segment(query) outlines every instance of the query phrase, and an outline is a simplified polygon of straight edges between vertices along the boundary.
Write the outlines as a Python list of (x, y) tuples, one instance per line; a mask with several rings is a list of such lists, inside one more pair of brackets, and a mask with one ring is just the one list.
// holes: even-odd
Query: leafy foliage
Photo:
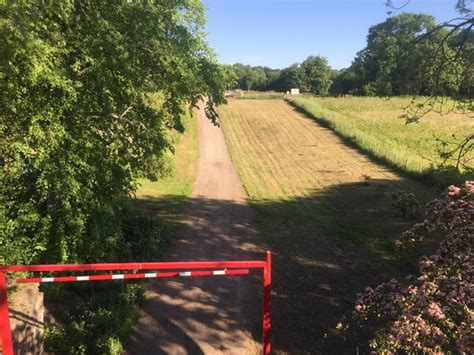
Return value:
[(412, 245), (435, 233), (440, 233), (445, 237), (435, 254), (419, 259), (420, 273), (418, 277), (410, 276), (403, 282), (392, 280), (373, 289), (369, 288), (359, 296), (355, 307), (354, 316), (362, 322), (372, 319), (378, 320), (382, 325), (371, 342), (371, 346), (381, 352), (393, 353), (402, 351), (411, 352), (446, 353), (446, 352), (467, 353), (472, 345), (472, 337), (474, 285), (473, 263), (474, 209), (474, 182), (467, 181), (464, 188), (450, 186), (444, 198), (437, 199), (427, 204), (427, 219), (404, 233), (398, 242), (400, 246)]
[(252, 67), (247, 65), (239, 64), (233, 64), (232, 69), (236, 76), (235, 86), (241, 89), (245, 90), (249, 90), (257, 88), (263, 88), (267, 83), (267, 79), (266, 74), (263, 68), (259, 67)]
[(119, 354), (123, 353), (122, 343), (127, 339), (139, 315), (138, 304), (144, 301), (144, 287), (136, 283), (106, 285), (98, 283), (93, 285), (74, 285), (74, 289), (67, 287), (61, 291), (62, 296), (75, 301), (67, 315), (68, 319), (64, 327), (51, 327), (46, 330), (45, 351), (57, 354)]
[[(53, 313), (64, 327), (54, 326), (47, 328), (46, 337), (46, 348), (48, 352), (59, 354), (122, 354), (122, 345), (127, 339), (139, 315), (138, 305), (144, 300), (145, 287), (141, 282), (111, 283), (89, 283), (55, 284), (45, 285), (44, 289), (47, 302), (54, 304), (57, 302), (62, 305), (63, 312), (54, 311), (55, 307), (51, 307)], [(161, 257), (169, 238), (169, 227), (151, 216), (124, 207), (121, 212), (119, 229), (122, 237), (116, 240), (106, 239), (100, 239), (106, 244), (106, 248), (92, 242), (83, 247), (82, 255), (87, 256), (86, 261), (99, 259), (106, 261), (119, 260), (123, 262), (131, 262), (156, 260)], [(102, 237), (101, 233), (95, 234), (91, 231), (93, 236)], [(64, 299), (69, 300), (68, 304), (64, 306)], [(109, 223), (108, 219), (104, 217), (103, 222)]]
[[(0, 3), (0, 84), (1, 148), (2, 164), (0, 220), (4, 228), (0, 241), (0, 263), (27, 263), (44, 260), (55, 262), (101, 259), (109, 255), (109, 249), (121, 242), (119, 202), (135, 190), (135, 177), (146, 176), (152, 179), (158, 177), (164, 152), (171, 149), (168, 131), (181, 128), (180, 119), (184, 106), (193, 106), (200, 98), (208, 97), (207, 112), (215, 121), (214, 106), (224, 102), (223, 91), (227, 83), (224, 68), (216, 63), (213, 55), (206, 46), (202, 29), (204, 24), (203, 7), (198, 0), (156, 1), (119, 1), (64, 0), (55, 2), (9, 1)], [(160, 105), (151, 97), (152, 92), (161, 96)]]
[(326, 59), (320, 56), (310, 56), (300, 65), (304, 69), (308, 90), (308, 92), (318, 95), (327, 95), (329, 92), (329, 88), (333, 82), (330, 77), (331, 73), (330, 68)]
[[(358, 53), (349, 71), (352, 75), (352, 84), (342, 88), (346, 93), (351, 92), (363, 95), (377, 95), (381, 96), (400, 95), (431, 95), (435, 93), (439, 95), (456, 95), (460, 90), (460, 84), (462, 80), (462, 69), (465, 64), (464, 60), (458, 58), (447, 66), (443, 64), (447, 56), (455, 54), (454, 42), (441, 42), (446, 34), (446, 30), (433, 31), (436, 27), (434, 17), (423, 14), (403, 13), (396, 16), (390, 17), (385, 21), (369, 28), (367, 39), (367, 46)], [(348, 78), (348, 72), (344, 75)], [(433, 32), (430, 36), (426, 34)]]
[[(226, 68), (216, 63), (203, 34), (204, 17), (202, 3), (196, 0), (158, 1), (116, 1), (63, 0), (52, 2), (22, 1), (0, 2), (0, 118), (2, 168), (0, 220), (3, 229), (0, 238), (0, 263), (130, 261), (158, 259), (165, 248), (169, 232), (167, 225), (130, 209), (124, 201), (135, 191), (137, 177), (159, 178), (168, 171), (169, 151), (173, 150), (172, 131), (182, 131), (181, 117), (186, 110), (207, 96), (206, 111), (211, 119), (216, 120), (215, 106), (224, 102), (223, 91), (232, 78)], [(46, 298), (58, 292), (71, 301), (62, 323), (65, 327), (48, 329), (47, 348), (55, 353), (118, 353), (138, 314), (137, 304), (143, 298), (144, 288), (136, 284), (83, 286), (75, 284), (47, 288)]]

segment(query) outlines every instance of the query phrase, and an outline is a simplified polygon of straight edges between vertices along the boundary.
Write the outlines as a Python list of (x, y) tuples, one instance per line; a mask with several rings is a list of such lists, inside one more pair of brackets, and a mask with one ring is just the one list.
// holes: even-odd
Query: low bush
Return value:
[(63, 286), (62, 295), (68, 299), (75, 301), (69, 305), (67, 312), (67, 322), (62, 326), (54, 326), (47, 329), (46, 334), (45, 350), (50, 353), (61, 354), (120, 354), (123, 350), (122, 343), (126, 341), (139, 315), (139, 305), (144, 299), (144, 286), (136, 283), (117, 283), (113, 284), (97, 283), (95, 284), (71, 284)]
[(444, 197), (428, 203), (426, 219), (403, 234), (397, 245), (406, 246), (417, 244), (429, 235), (440, 234), (444, 237), (437, 251), (429, 257), (422, 257), (419, 262), (419, 276), (409, 276), (403, 281), (392, 280), (375, 288), (367, 288), (364, 293), (358, 295), (354, 313), (355, 318), (363, 325), (373, 322), (379, 325), (369, 345), (379, 353), (449, 353), (466, 354), (472, 351), (474, 315), (473, 305), (474, 293), (474, 181), (468, 181), (463, 189), (451, 185)]
[[(145, 290), (144, 284), (139, 281), (129, 282), (111, 281), (99, 283), (74, 283), (45, 285), (43, 290), (46, 297), (46, 302), (50, 304), (54, 318), (58, 320), (60, 326), (52, 326), (47, 329), (46, 334), (45, 348), (48, 352), (58, 354), (122, 354), (122, 344), (127, 340), (130, 333), (139, 316), (139, 305), (144, 300)], [(156, 260), (162, 255), (169, 237), (169, 226), (149, 215), (132, 210), (127, 205), (122, 205), (105, 219), (101, 229), (94, 231), (95, 242), (90, 245), (86, 255), (93, 256), (95, 260), (89, 258), (86, 262), (102, 261), (149, 261)], [(105, 217), (98, 214), (97, 218)], [(66, 299), (67, 305), (63, 306)], [(97, 222), (91, 225), (97, 226)]]
[(406, 219), (415, 217), (417, 212), (420, 207), (420, 203), (416, 198), (414, 194), (402, 191), (392, 193), (392, 207), (396, 210), (401, 212), (403, 218)]

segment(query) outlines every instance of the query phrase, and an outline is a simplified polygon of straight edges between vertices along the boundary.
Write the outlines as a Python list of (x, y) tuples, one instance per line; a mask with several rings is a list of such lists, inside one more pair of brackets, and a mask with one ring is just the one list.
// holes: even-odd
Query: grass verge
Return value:
[(134, 206), (139, 210), (151, 213), (155, 216), (165, 220), (173, 227), (179, 217), (185, 203), (191, 194), (193, 185), (197, 174), (199, 153), (198, 130), (198, 126), (197, 119), (193, 116), (188, 115), (183, 118), (185, 130), (184, 134), (175, 133), (173, 137), (175, 149), (175, 151), (172, 161), (171, 173), (167, 176), (155, 182), (145, 179), (141, 179), (137, 182), (141, 184), (136, 193), (136, 197), (133, 201)]

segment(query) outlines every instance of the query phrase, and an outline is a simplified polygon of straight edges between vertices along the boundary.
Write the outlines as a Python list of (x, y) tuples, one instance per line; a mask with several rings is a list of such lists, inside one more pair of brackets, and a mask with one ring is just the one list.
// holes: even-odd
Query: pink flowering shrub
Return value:
[(467, 181), (464, 188), (450, 186), (446, 195), (442, 198), (431, 201), (426, 207), (426, 220), (418, 224), (403, 234), (397, 244), (403, 246), (415, 244), (427, 236), (434, 233), (443, 234), (443, 239), (436, 253), (428, 257), (424, 256), (419, 260), (420, 273), (418, 277), (410, 276), (402, 282), (394, 280), (380, 285), (374, 289), (366, 288), (365, 292), (358, 295), (354, 312), (355, 318), (362, 322), (371, 319), (381, 321), (382, 326), (376, 333), (370, 343), (371, 347), (379, 352), (387, 353), (404, 352), (429, 353), (457, 353), (464, 354), (471, 353), (474, 349), (474, 256), (473, 251), (474, 229), (474, 181)]

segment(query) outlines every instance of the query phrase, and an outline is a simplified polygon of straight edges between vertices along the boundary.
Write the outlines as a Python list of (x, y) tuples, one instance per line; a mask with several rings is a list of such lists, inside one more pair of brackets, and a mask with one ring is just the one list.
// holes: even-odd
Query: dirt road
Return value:
[[(145, 305), (141, 319), (132, 336), (126, 353), (131, 354), (250, 354), (258, 352), (260, 344), (254, 340), (260, 337), (260, 294), (255, 278), (241, 277), (183, 278), (157, 281), (153, 290), (150, 301)], [(253, 226), (251, 211), (245, 200), (246, 196), (238, 176), (232, 164), (221, 129), (212, 125), (205, 117), (202, 106), (198, 112), (200, 143), (199, 169), (192, 196), (185, 210), (185, 218), (178, 230), (167, 261), (218, 260), (229, 260), (263, 258), (263, 254), (257, 255), (255, 246), (252, 242), (256, 237), (256, 232)]]

